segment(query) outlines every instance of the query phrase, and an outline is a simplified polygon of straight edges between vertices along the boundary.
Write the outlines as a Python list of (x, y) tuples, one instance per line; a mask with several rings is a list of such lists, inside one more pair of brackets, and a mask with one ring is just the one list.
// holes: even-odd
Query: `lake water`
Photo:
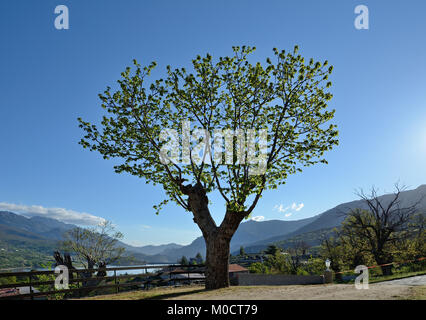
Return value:
[[(145, 273), (145, 269), (133, 269), (131, 270), (117, 270), (116, 273), (118, 277), (118, 275), (131, 274), (129, 275), (136, 274), (143, 274)], [(171, 264), (164, 264), (160, 263), (158, 264), (146, 264), (142, 266), (166, 266)], [(161, 269), (159, 268), (155, 268), (157, 269), (147, 269), (147, 272), (157, 272)], [(116, 266), (112, 265), (107, 267), (110, 267), (108, 268), (121, 267), (136, 267), (134, 266)], [(108, 276), (112, 276), (114, 275), (114, 271), (108, 271), (107, 274)]]
[[(10, 268), (0, 269), (0, 273), (11, 272), (25, 272), (33, 270), (40, 271), (46, 271), (49, 269), (43, 268), (27, 268), (23, 267), (25, 268)], [(132, 274), (143, 274), (145, 273), (145, 269), (134, 269), (130, 270), (117, 270), (116, 273), (117, 275)], [(160, 263), (156, 263), (158, 264), (146, 264), (141, 266), (166, 266), (171, 264)], [(134, 266), (121, 266), (109, 265), (108, 268), (120, 267), (136, 267)], [(160, 268), (156, 268), (158, 269), (147, 269), (148, 272), (156, 272), (160, 270)], [(108, 271), (107, 274), (108, 276), (112, 276), (114, 275), (114, 271)]]

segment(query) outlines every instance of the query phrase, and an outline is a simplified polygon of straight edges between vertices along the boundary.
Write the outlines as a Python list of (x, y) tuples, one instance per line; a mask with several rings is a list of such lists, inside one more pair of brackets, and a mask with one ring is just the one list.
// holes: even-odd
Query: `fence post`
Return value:
[(34, 300), (33, 294), (32, 283), (32, 275), (31, 273), (32, 269), (29, 274), (29, 285), (30, 295), (31, 293), (30, 298), (32, 300)]
[(324, 271), (324, 283), (329, 284), (329, 283), (333, 283), (333, 272), (331, 270), (328, 270)]
[(189, 268), (187, 269), (188, 273), (188, 284), (191, 285), (192, 283), (191, 284), (190, 273), (190, 269)]
[(117, 285), (117, 281), (116, 270), (114, 270), (114, 282), (116, 290), (116, 293), (119, 293), (119, 286)]
[[(75, 282), (77, 283), (77, 289), (80, 289), (78, 290), (77, 290), (78, 298), (81, 298), (81, 291), (80, 287), (81, 289), (80, 285), (80, 281)], [(78, 279), (79, 275), (77, 272), (77, 277)]]

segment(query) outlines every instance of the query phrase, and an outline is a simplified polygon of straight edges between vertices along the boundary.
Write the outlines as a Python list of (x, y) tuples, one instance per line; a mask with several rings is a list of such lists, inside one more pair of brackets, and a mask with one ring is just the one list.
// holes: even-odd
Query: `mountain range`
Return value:
[[(270, 244), (277, 244), (281, 246), (291, 243), (293, 239), (306, 239), (312, 246), (320, 243), (319, 233), (330, 232), (332, 228), (339, 226), (349, 211), (356, 208), (367, 208), (364, 200), (356, 200), (339, 205), (322, 213), (306, 219), (291, 221), (276, 220), (260, 221), (251, 220), (241, 223), (231, 242), (231, 252), (235, 254), (242, 245), (246, 252), (258, 252), (264, 249)], [(0, 211), (0, 267), (15, 267), (10, 260), (4, 262), (10, 254), (19, 255), (19, 250), (24, 250), (30, 248), (39, 255), (51, 257), (53, 250), (57, 249), (58, 243), (63, 237), (63, 233), (77, 226), (64, 223), (54, 219), (37, 216), (29, 218), (12, 212)], [(174, 243), (162, 245), (133, 246), (120, 242), (119, 245), (125, 247), (126, 251), (139, 262), (156, 263), (174, 263), (183, 256), (194, 257), (199, 251), (204, 257), (205, 253), (205, 243), (203, 237), (198, 237), (190, 244), (185, 246)], [(400, 197), (402, 206), (411, 205), (422, 199), (417, 206), (420, 212), (426, 213), (426, 185), (422, 185), (415, 189), (401, 192)], [(379, 197), (382, 203), (388, 203), (393, 195), (387, 194)], [(8, 255), (4, 255), (7, 250)]]

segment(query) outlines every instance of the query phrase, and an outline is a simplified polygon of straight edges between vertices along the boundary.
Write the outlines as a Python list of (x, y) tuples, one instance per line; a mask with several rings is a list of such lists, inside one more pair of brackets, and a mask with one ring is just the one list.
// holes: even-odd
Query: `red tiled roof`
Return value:
[(14, 288), (7, 288), (3, 289), (0, 289), (0, 297), (12, 296), (17, 295), (19, 294), (18, 290)]
[(237, 264), (229, 264), (229, 272), (238, 272), (247, 271), (249, 270)]

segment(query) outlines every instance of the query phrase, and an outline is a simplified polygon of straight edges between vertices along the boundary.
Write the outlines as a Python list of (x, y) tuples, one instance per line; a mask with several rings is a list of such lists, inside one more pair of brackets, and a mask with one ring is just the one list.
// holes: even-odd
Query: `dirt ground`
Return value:
[(389, 282), (387, 283), (380, 283), (370, 284), (368, 289), (359, 290), (352, 284), (305, 285), (285, 286), (235, 286), (223, 289), (210, 291), (206, 291), (203, 286), (187, 286), (175, 288), (158, 288), (150, 290), (145, 290), (126, 292), (115, 294), (83, 298), (91, 300), (130, 300), (153, 299), (188, 300), (386, 300), (417, 299), (426, 300), (426, 285), (417, 285), (395, 284)]
[(329, 284), (331, 285), (314, 285), (292, 286), (267, 286), (245, 287), (234, 287), (207, 292), (201, 292), (176, 296), (169, 299), (190, 300), (258, 300), (331, 300), (378, 300), (401, 299), (422, 299), (416, 295), (418, 287), (402, 285), (378, 284), (370, 284), (368, 289), (359, 290), (353, 285)]

